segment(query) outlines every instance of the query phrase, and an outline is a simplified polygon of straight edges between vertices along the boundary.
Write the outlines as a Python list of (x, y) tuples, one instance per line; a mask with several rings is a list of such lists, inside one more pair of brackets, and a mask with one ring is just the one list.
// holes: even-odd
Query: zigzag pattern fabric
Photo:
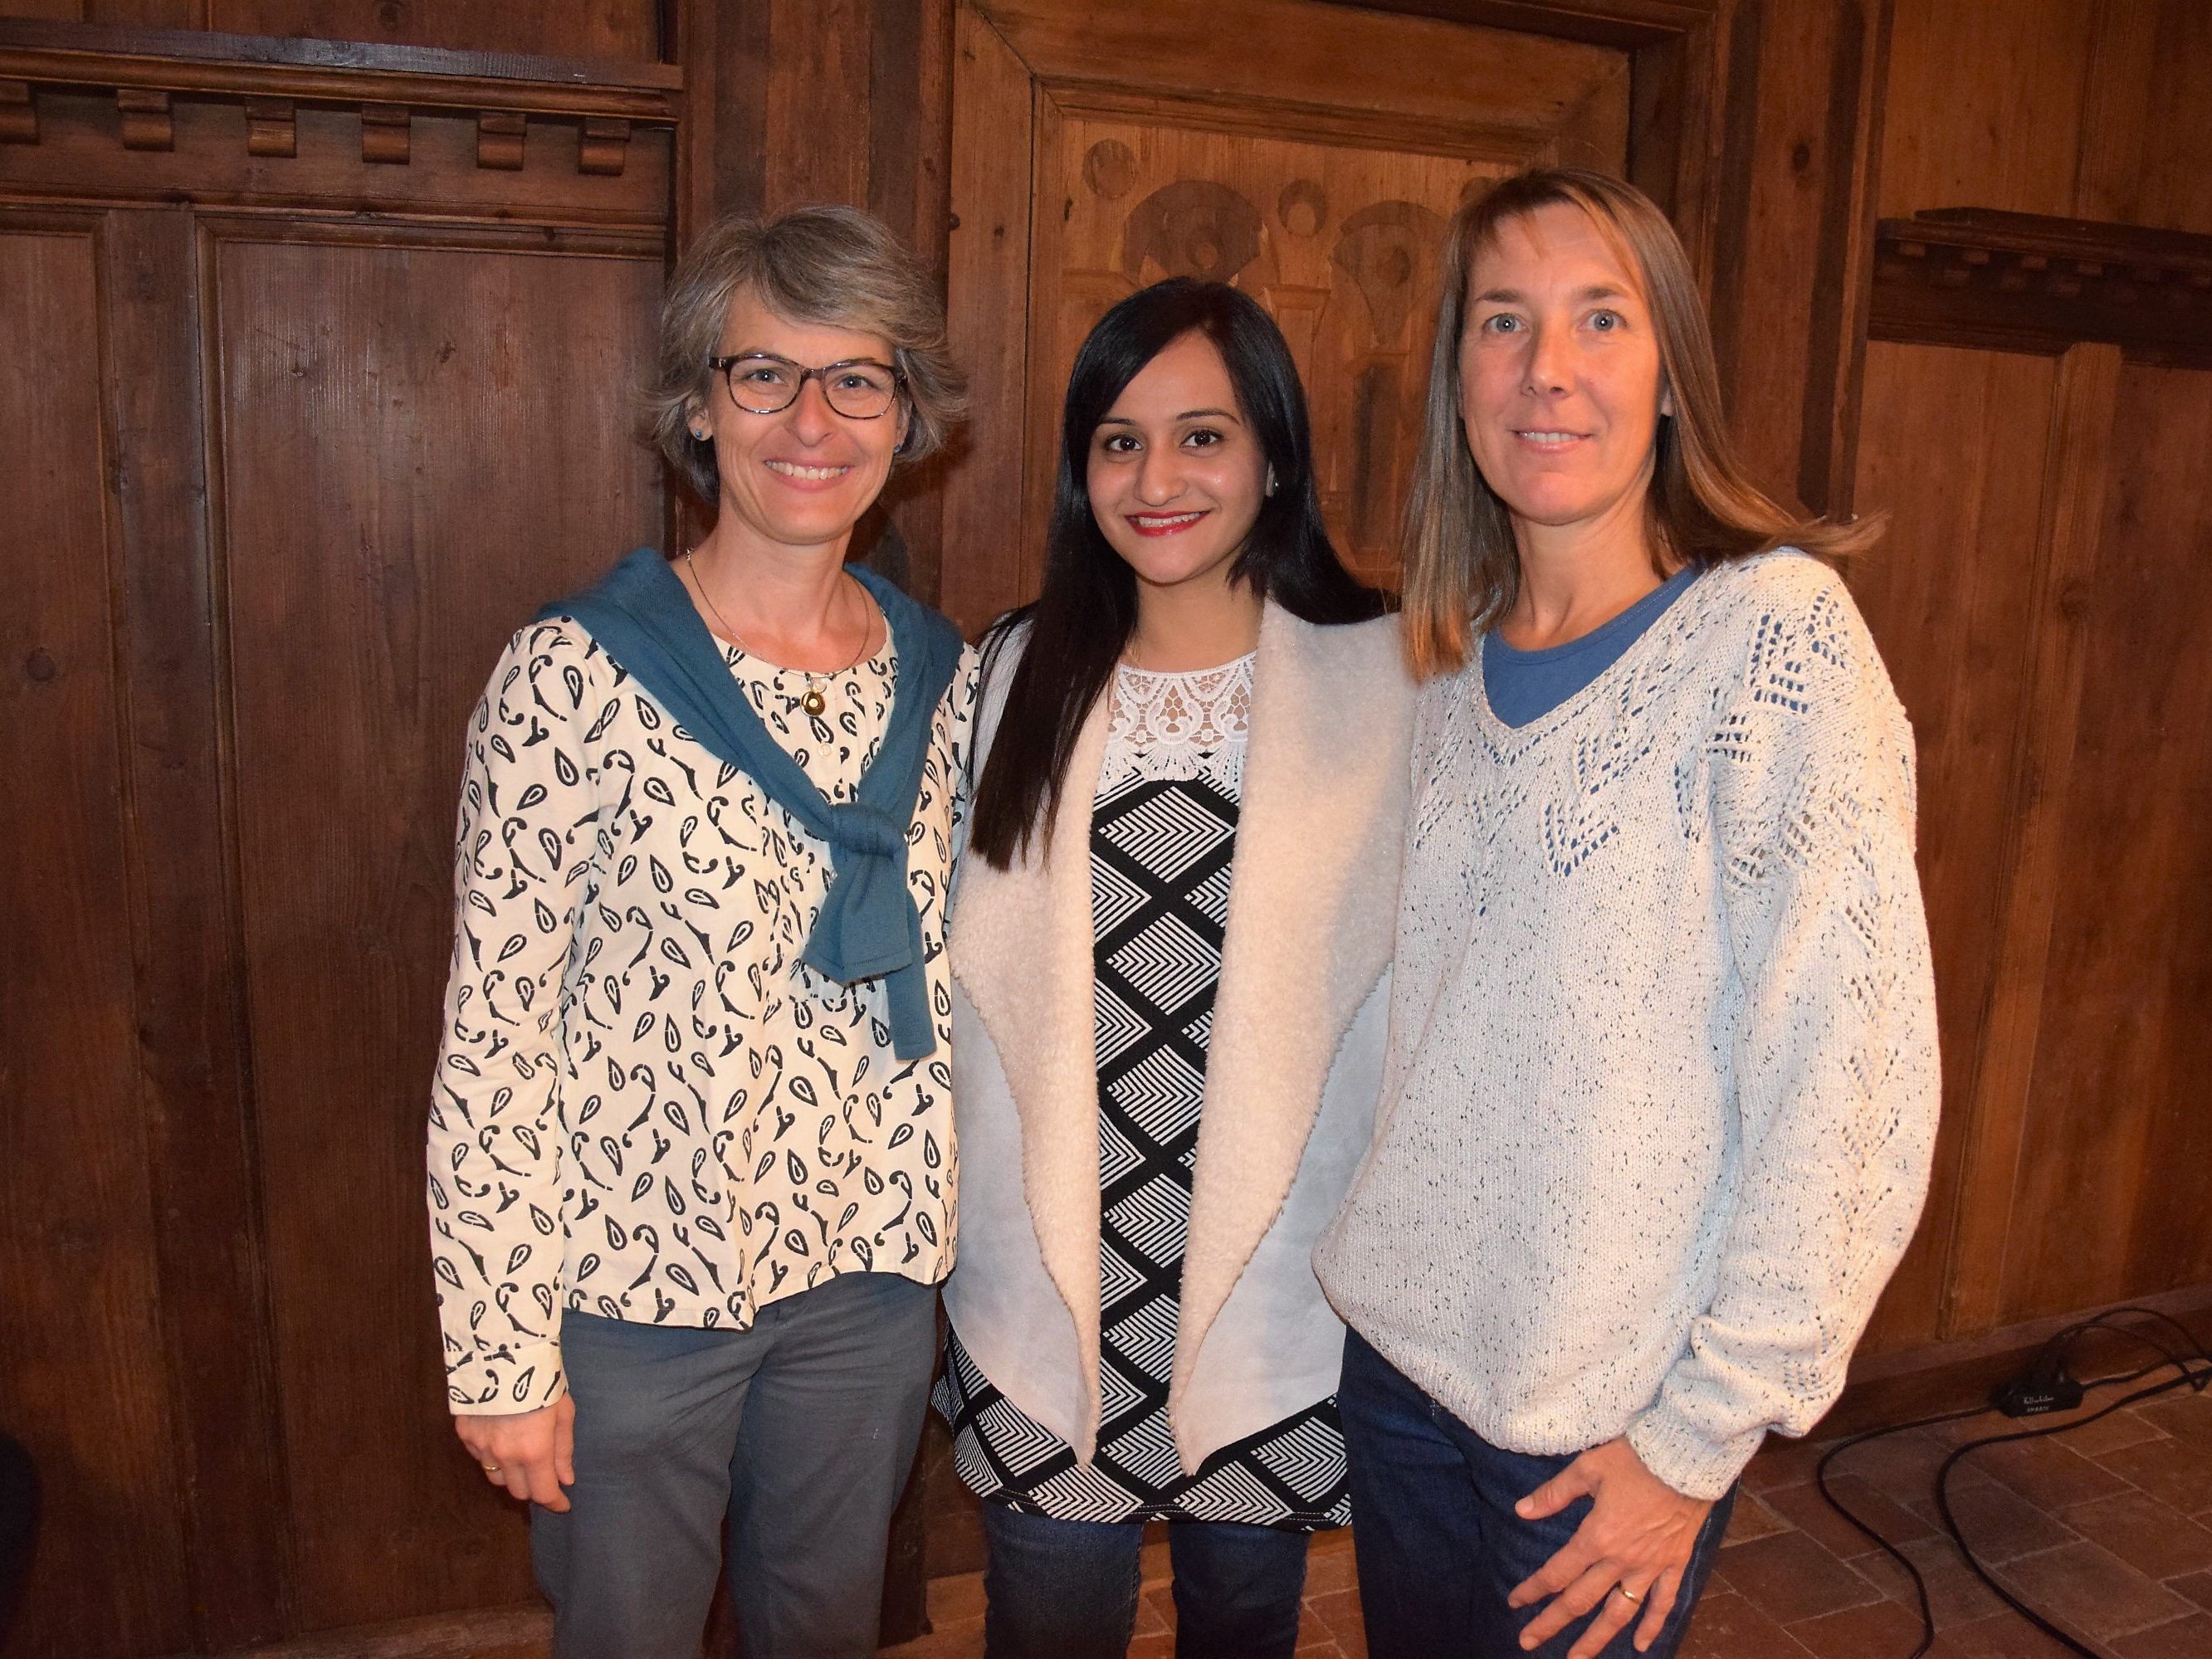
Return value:
[(1091, 840), (1096, 1000), (1095, 1044), (1100, 1088), (1102, 1413), (1097, 1459), (1081, 1468), (1067, 1444), (1027, 1417), (991, 1385), (952, 1331), (934, 1402), (952, 1428), (956, 1467), (978, 1495), (1032, 1514), (1103, 1523), (1182, 1518), (1311, 1530), (1346, 1524), (1350, 1517), (1344, 1449), (1334, 1397), (1213, 1454), (1193, 1477), (1182, 1476), (1166, 1415), (1213, 1000), (1217, 987), (1239, 807), (1233, 774), (1165, 780), (1127, 775), (1095, 802)]

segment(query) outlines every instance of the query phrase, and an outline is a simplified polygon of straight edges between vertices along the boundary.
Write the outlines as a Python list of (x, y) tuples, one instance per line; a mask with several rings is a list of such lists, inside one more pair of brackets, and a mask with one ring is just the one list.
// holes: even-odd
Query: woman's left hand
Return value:
[(1648, 1649), (1664, 1626), (1711, 1503), (1684, 1497), (1651, 1474), (1625, 1438), (1615, 1438), (1585, 1452), (1516, 1505), (1521, 1518), (1535, 1521), (1555, 1514), (1584, 1495), (1593, 1503), (1571, 1539), (1508, 1596), (1515, 1608), (1547, 1602), (1521, 1633), (1521, 1647), (1532, 1650), (1595, 1608), (1600, 1611), (1571, 1650), (1567, 1659), (1591, 1659), (1634, 1617), (1643, 1617), (1633, 1642), (1639, 1651)]

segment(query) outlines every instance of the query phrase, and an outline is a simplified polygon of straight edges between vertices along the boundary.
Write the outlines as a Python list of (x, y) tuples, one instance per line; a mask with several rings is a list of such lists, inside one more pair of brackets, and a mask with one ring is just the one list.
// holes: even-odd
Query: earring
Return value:
[(1275, 470), (1270, 464), (1267, 472), (1263, 492), (1266, 496), (1271, 497), (1276, 493), (1278, 485)]

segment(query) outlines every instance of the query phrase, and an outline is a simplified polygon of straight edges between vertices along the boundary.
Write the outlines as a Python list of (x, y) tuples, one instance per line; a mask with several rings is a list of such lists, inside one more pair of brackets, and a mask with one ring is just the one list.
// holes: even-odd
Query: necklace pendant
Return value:
[(826, 700), (822, 691), (817, 687), (809, 686), (799, 701), (799, 706), (809, 716), (818, 717), (823, 713), (826, 707)]

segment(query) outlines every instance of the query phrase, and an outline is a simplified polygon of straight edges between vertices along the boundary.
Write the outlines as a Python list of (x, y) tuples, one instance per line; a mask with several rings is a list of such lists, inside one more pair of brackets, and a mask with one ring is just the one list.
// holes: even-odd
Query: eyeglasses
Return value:
[(724, 374), (732, 400), (745, 411), (765, 415), (781, 412), (795, 403), (807, 379), (817, 379), (831, 410), (847, 418), (859, 420), (879, 418), (891, 409), (905, 380), (897, 368), (868, 359), (849, 360), (818, 368), (805, 367), (774, 354), (757, 352), (709, 357), (708, 368)]

